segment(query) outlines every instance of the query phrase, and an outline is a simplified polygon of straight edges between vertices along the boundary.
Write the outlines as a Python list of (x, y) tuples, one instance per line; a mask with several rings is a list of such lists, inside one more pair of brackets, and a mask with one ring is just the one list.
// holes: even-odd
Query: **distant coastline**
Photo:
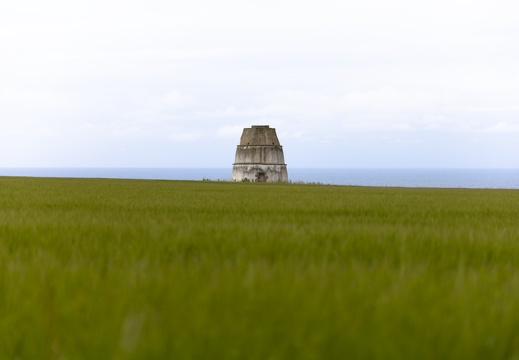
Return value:
[[(374, 186), (389, 187), (469, 188), (490, 188), (519, 189), (519, 169), (380, 169), (300, 168), (292, 168), (288, 167), (288, 174), (290, 181), (342, 185)], [(134, 179), (167, 180), (210, 180), (231, 181), (231, 167), (227, 168), (0, 168), (0, 176), (55, 177), (86, 178), (111, 178)]]

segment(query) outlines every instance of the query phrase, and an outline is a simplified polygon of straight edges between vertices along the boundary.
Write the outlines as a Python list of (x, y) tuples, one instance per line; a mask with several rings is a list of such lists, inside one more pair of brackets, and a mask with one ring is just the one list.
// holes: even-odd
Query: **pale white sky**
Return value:
[(290, 167), (519, 167), (519, 2), (515, 0), (413, 0), (318, 0), (239, 1), (235, 0), (145, 1), (80, 0), (70, 1), (0, 0), (0, 167), (231, 167), (243, 127), (266, 124), (276, 128)]

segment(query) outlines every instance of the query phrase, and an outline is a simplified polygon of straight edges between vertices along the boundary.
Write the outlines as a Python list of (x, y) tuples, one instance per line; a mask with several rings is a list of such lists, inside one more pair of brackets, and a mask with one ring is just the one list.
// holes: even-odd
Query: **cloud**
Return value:
[(496, 124), (485, 128), (483, 132), (494, 133), (515, 133), (519, 132), (519, 123), (500, 122)]
[(184, 94), (177, 90), (174, 90), (166, 95), (164, 98), (165, 103), (172, 106), (176, 108), (180, 108), (192, 106), (196, 104), (196, 102), (192, 96), (185, 94)]
[(406, 111), (418, 109), (430, 108), (437, 99), (437, 95), (420, 91), (398, 90), (393, 87), (386, 86), (378, 89), (363, 91), (352, 91), (346, 94), (342, 99), (345, 109), (361, 109), (370, 110), (377, 109), (381, 111)]
[(199, 140), (200, 138), (204, 136), (204, 134), (197, 132), (187, 132), (175, 131), (169, 135), (169, 138), (177, 142), (191, 142)]
[[(301, 133), (301, 127), (307, 132), (319, 133), (324, 132), (329, 133), (329, 129), (334, 128), (334, 131), (349, 130), (368, 130), (372, 129), (385, 130), (408, 131), (418, 128), (437, 128), (441, 118), (442, 124), (448, 124), (446, 116), (438, 115), (433, 125), (433, 117), (427, 118), (421, 124), (419, 119), (433, 109), (437, 98), (435, 94), (413, 93), (397, 90), (391, 87), (386, 87), (367, 91), (351, 91), (343, 95), (296, 90), (285, 90), (268, 93), (263, 98), (263, 103), (256, 107), (242, 108), (231, 106), (221, 109), (195, 113), (196, 117), (202, 119), (247, 119), (255, 124), (263, 123), (272, 125), (281, 124), (285, 127), (296, 129), (295, 133)], [(245, 123), (241, 121), (239, 125), (223, 126), (218, 129), (217, 134), (221, 136), (238, 133)]]
[(458, 118), (447, 115), (437, 114), (425, 114), (416, 124), (416, 128), (428, 131), (446, 131), (469, 130), (470, 128), (468, 123)]
[(83, 105), (79, 99), (73, 95), (53, 89), (45, 88), (45, 86), (24, 86), (20, 85), (0, 86), (0, 114), (3, 118), (11, 116), (13, 116), (23, 121), (23, 116), (28, 116), (39, 117), (43, 114), (60, 114), (80, 108)]
[(217, 137), (226, 138), (230, 138), (239, 139), (240, 136), (244, 128), (249, 127), (253, 124), (239, 124), (241, 125), (228, 126), (224, 126), (217, 129), (216, 134)]
[(478, 113), (519, 113), (519, 106), (491, 106), (489, 107), (479, 107), (469, 108), (468, 111)]
[[(201, 119), (226, 119), (238, 117), (243, 116), (246, 114), (250, 114), (251, 110), (239, 110), (234, 106), (227, 106), (226, 108), (222, 109), (199, 111), (195, 111), (194, 116)], [(256, 112), (254, 110), (251, 112)]]

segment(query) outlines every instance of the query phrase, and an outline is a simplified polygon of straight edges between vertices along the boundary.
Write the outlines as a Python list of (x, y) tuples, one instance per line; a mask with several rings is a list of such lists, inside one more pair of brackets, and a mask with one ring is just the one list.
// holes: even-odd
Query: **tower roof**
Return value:
[(280, 144), (276, 134), (275, 128), (271, 128), (267, 125), (254, 125), (250, 128), (245, 128), (243, 131), (240, 142), (240, 145), (275, 145), (280, 146)]

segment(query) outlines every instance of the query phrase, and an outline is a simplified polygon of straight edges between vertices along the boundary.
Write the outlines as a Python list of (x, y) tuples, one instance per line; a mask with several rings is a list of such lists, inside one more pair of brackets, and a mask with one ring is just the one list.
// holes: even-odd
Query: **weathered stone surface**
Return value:
[(286, 165), (284, 159), (283, 149), (278, 140), (275, 129), (268, 126), (253, 126), (250, 128), (245, 128), (241, 137), (240, 144), (237, 148), (232, 175), (233, 181), (271, 182), (288, 182), (288, 177)]
[(240, 146), (249, 145), (275, 145), (280, 146), (279, 140), (278, 140), (275, 129), (271, 128), (267, 125), (256, 125), (249, 128), (245, 128), (243, 131), (240, 142)]

